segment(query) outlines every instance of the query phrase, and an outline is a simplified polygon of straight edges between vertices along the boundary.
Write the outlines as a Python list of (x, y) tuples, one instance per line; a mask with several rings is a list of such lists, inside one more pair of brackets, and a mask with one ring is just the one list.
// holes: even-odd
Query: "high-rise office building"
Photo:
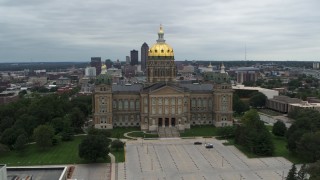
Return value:
[(145, 72), (146, 68), (146, 62), (148, 55), (149, 48), (148, 44), (144, 42), (142, 46), (141, 47), (141, 71), (144, 72)]
[(90, 78), (95, 78), (96, 76), (96, 68), (94, 67), (86, 67), (85, 70), (85, 76), (86, 76)]
[(111, 59), (107, 59), (105, 60), (105, 64), (107, 68), (107, 69), (112, 67), (113, 63)]
[(130, 56), (126, 56), (126, 64), (130, 64)]
[(91, 67), (95, 67), (96, 69), (96, 75), (100, 75), (101, 73), (101, 65), (102, 67), (101, 61), (101, 57), (91, 57), (90, 67), (91, 65)]
[(138, 65), (138, 51), (137, 50), (133, 50), (130, 52), (131, 58), (131, 62), (130, 63), (132, 66), (137, 65)]

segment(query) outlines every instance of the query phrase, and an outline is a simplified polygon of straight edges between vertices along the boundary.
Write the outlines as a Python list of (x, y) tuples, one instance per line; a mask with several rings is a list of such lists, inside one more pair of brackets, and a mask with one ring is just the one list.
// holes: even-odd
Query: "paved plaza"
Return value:
[(110, 179), (110, 176), (111, 168), (110, 164), (105, 163), (101, 163), (99, 164), (81, 164), (75, 165), (75, 169), (72, 176), (72, 179), (79, 180), (106, 180)]
[[(281, 180), (288, 172), (291, 167), (292, 163), (282, 157), (264, 158), (257, 158), (249, 159), (233, 146), (224, 146), (221, 141), (212, 138), (208, 139), (172, 139), (128, 141), (126, 144), (126, 162), (117, 164), (117, 179), (138, 180), (159, 180), (157, 179), (166, 180), (228, 180), (257, 180), (261, 179), (270, 180)], [(194, 141), (200, 141), (204, 143), (213, 143), (214, 149), (207, 149), (202, 145), (194, 145)]]

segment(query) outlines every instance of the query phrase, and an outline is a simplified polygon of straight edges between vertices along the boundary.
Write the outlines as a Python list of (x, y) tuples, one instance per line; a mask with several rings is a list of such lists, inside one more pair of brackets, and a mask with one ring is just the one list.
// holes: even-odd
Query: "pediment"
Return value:
[(179, 94), (184, 93), (183, 91), (177, 88), (170, 86), (163, 86), (165, 87), (161, 87), (150, 92), (149, 94), (156, 95), (166, 95)]

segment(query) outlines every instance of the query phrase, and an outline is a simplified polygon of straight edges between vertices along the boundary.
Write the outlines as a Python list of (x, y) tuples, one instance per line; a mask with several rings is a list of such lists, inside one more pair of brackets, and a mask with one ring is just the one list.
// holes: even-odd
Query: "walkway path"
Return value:
[(115, 156), (113, 154), (109, 153), (108, 156), (110, 157), (111, 163), (111, 180), (116, 180), (116, 167)]

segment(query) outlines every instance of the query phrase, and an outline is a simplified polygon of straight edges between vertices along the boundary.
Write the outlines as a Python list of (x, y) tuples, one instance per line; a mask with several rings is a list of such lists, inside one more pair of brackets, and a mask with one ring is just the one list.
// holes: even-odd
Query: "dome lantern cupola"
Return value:
[(166, 43), (165, 42), (164, 37), (164, 33), (162, 25), (160, 25), (160, 28), (158, 32), (158, 38), (157, 43), (152, 46), (149, 50), (148, 55), (148, 60), (159, 60), (157, 59), (166, 60), (174, 60), (174, 52), (172, 47)]
[(162, 24), (160, 24), (160, 29), (158, 33), (158, 38), (157, 42), (160, 43), (164, 43), (165, 42), (164, 37), (164, 32), (162, 26)]

